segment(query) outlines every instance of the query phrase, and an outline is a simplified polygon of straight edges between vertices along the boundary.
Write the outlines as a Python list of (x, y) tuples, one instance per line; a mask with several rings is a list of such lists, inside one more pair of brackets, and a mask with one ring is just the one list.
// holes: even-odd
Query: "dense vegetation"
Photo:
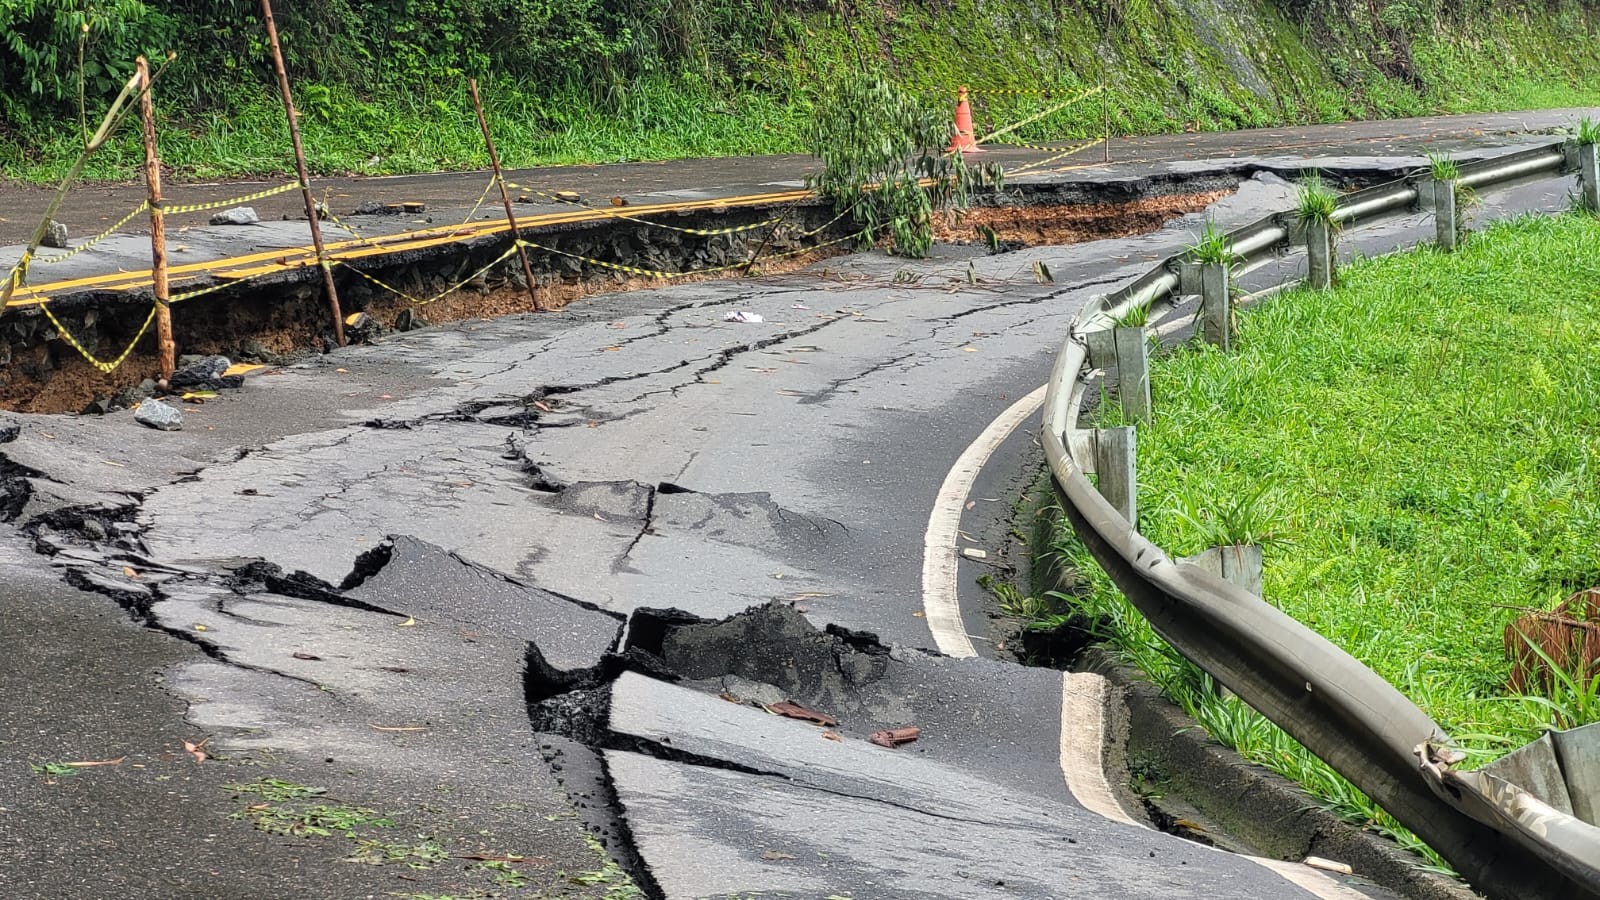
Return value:
[[(1483, 0), (1408, 0), (1375, 4), (1300, 0), (651, 0), (296, 0), (277, 9), (291, 73), (296, 80), (315, 169), (380, 173), (483, 163), (463, 89), (466, 75), (483, 80), (512, 163), (588, 161), (801, 150), (813, 105), (847, 73), (875, 70), (943, 108), (954, 86), (1069, 89), (1110, 79), (1116, 128), (1123, 133), (1243, 126), (1434, 112), (1600, 102), (1591, 74), (1600, 68), (1600, 6), (1593, 0), (1493, 3)], [(113, 92), (137, 53), (178, 52), (159, 89), (159, 105), (167, 120), (165, 157), (190, 176), (283, 171), (285, 156), (256, 0), (0, 0), (0, 172), (48, 178), (79, 139), (79, 57), (89, 114)], [(1048, 116), (1018, 136), (1048, 140), (1098, 132), (1099, 106)], [(1039, 97), (980, 94), (980, 119), (999, 124), (1040, 109)], [(100, 162), (98, 176), (122, 175), (133, 154), (128, 142)]]
[[(1600, 677), (1576, 671), (1527, 698), (1510, 691), (1502, 631), (1524, 608), (1551, 610), (1572, 591), (1600, 585), (1600, 491), (1600, 381), (1593, 363), (1600, 322), (1592, 287), (1600, 278), (1600, 219), (1575, 215), (1515, 220), (1472, 236), (1456, 255), (1423, 251), (1381, 258), (1346, 269), (1335, 291), (1286, 293), (1241, 316), (1236, 351), (1225, 354), (1203, 345), (1164, 356), (1153, 367), (1156, 418), (1140, 428), (1141, 532), (1176, 557), (1251, 533), (1267, 544), (1264, 596), (1383, 675), (1485, 762), (1536, 737), (1546, 727), (1569, 727), (1600, 719)], [(1299, 780), (1335, 809), (1405, 834), (1346, 782), (1237, 699), (1208, 690), (1202, 673), (1175, 653), (1121, 595), (1064, 526), (1053, 539), (1087, 581), (1082, 594), (1056, 596), (1067, 608), (1053, 613), (1037, 600), (1025, 611), (1049, 626), (1069, 616), (1087, 624), (1146, 671), (1208, 729), (1249, 758)], [(1107, 404), (1101, 424), (1116, 424), (1121, 410)]]

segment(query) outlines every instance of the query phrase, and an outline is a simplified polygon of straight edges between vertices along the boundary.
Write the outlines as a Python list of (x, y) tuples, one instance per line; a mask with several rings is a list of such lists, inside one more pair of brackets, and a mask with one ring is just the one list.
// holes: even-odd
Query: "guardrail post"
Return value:
[(1334, 272), (1334, 243), (1332, 223), (1325, 219), (1315, 218), (1305, 222), (1305, 234), (1308, 257), (1308, 287), (1317, 290), (1329, 289), (1333, 286)]
[(1205, 263), (1201, 268), (1201, 310), (1204, 339), (1225, 352), (1230, 349), (1232, 328), (1231, 279), (1231, 267), (1226, 263)]
[(1262, 584), (1264, 559), (1262, 547), (1256, 543), (1213, 547), (1185, 560), (1258, 597), (1262, 594)]
[(1453, 180), (1434, 180), (1432, 184), (1434, 199), (1434, 210), (1436, 225), (1436, 244), (1439, 249), (1446, 252), (1452, 252), (1457, 248), (1458, 238), (1457, 183)]
[(1583, 207), (1593, 213), (1600, 214), (1600, 144), (1581, 144), (1577, 147), (1580, 171), (1580, 200)]
[(1096, 470), (1099, 492), (1133, 526), (1137, 528), (1136, 428), (1132, 426), (1120, 427), (1096, 431)]
[(1137, 423), (1149, 422), (1152, 404), (1148, 354), (1148, 333), (1146, 328), (1117, 326), (1113, 331), (1119, 380), (1119, 396), (1125, 420)]

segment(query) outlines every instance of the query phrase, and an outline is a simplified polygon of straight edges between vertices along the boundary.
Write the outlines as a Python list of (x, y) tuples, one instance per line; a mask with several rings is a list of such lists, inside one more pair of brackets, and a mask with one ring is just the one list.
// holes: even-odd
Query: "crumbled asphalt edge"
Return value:
[(625, 805), (619, 799), (603, 751), (632, 752), (683, 765), (700, 766), (789, 781), (789, 776), (682, 751), (662, 742), (614, 732), (609, 727), (612, 683), (626, 670), (667, 682), (700, 682), (733, 676), (770, 685), (792, 696), (805, 697), (878, 680), (887, 668), (891, 652), (876, 636), (831, 625), (819, 630), (790, 605), (776, 601), (715, 621), (676, 609), (639, 608), (629, 616), (618, 649), (595, 667), (576, 674), (553, 670), (532, 646), (525, 674), (530, 724), (540, 738), (540, 750), (583, 821), (649, 897), (664, 896), (632, 836)]
[[(300, 570), (290, 573), (266, 560), (251, 560), (222, 573), (164, 565), (150, 560), (136, 518), (143, 494), (132, 494), (128, 503), (115, 507), (68, 507), (35, 517), (20, 525), (35, 552), (57, 562), (67, 585), (114, 600), (136, 624), (191, 644), (209, 658), (233, 667), (300, 681), (304, 679), (268, 668), (239, 662), (199, 634), (159, 624), (151, 609), (168, 596), (161, 585), (116, 578), (125, 565), (173, 576), (175, 580), (205, 582), (226, 587), (240, 597), (266, 592), (311, 601), (355, 608), (399, 618), (404, 614), (343, 595), (377, 574), (392, 560), (394, 535), (357, 557), (350, 573), (337, 588)], [(550, 665), (534, 642), (527, 643), (523, 677), (533, 730), (540, 733), (540, 751), (583, 822), (610, 856), (651, 899), (665, 896), (639, 857), (598, 749), (562, 736), (564, 731), (593, 737), (591, 722), (604, 723), (610, 683), (627, 666), (659, 678), (672, 678), (670, 673), (645, 659), (628, 663), (626, 654), (617, 653), (626, 623), (622, 615), (574, 598), (546, 591), (556, 598), (618, 621), (613, 648), (597, 666), (568, 672)], [(15, 524), (33, 491), (27, 479), (45, 476), (12, 462), (0, 452), (0, 497), (5, 498), (0, 524)], [(570, 711), (564, 722), (555, 714), (534, 718), (535, 699)], [(484, 573), (518, 585), (517, 580), (469, 562), (451, 552), (451, 557)], [(0, 445), (17, 439), (18, 427), (0, 428)], [(647, 752), (647, 748), (617, 739), (616, 748)], [(573, 780), (577, 773), (591, 773), (587, 779)]]

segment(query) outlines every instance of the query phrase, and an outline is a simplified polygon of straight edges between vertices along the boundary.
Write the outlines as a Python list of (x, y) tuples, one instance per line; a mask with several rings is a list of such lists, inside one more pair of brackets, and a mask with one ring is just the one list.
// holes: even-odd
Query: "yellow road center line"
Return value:
[[(363, 240), (348, 240), (326, 244), (330, 260), (337, 262), (425, 248), (506, 231), (510, 228), (503, 218), (458, 225), (442, 226)], [(317, 264), (314, 249), (308, 246), (252, 253), (224, 259), (169, 267), (169, 277), (208, 274), (220, 279), (238, 280)], [(25, 288), (9, 304), (15, 307), (37, 305), (51, 296), (89, 288), (123, 291), (152, 284), (152, 272), (141, 270), (63, 280)], [(637, 216), (800, 201), (817, 195), (809, 189), (744, 195), (708, 200), (679, 201), (635, 207), (631, 214)], [(602, 211), (580, 209), (519, 218), (520, 229), (609, 219)]]

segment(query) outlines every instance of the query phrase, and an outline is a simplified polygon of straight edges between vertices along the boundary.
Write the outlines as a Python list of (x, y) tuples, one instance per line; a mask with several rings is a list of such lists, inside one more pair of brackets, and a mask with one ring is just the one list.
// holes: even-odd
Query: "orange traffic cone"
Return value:
[(946, 152), (979, 153), (984, 152), (975, 139), (973, 119), (966, 86), (960, 86), (955, 114), (955, 126), (956, 132)]

